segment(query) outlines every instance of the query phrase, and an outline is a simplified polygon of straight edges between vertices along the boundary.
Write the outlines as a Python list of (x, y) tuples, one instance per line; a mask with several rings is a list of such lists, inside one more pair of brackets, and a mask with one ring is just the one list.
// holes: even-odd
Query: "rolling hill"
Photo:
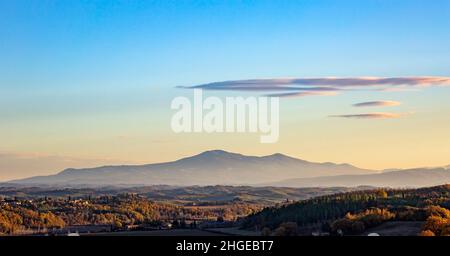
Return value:
[(320, 196), (353, 191), (371, 189), (368, 187), (363, 187), (347, 188), (343, 187), (327, 188), (293, 188), (271, 187), (231, 186), (201, 186), (178, 187), (161, 185), (137, 187), (116, 187), (112, 186), (89, 188), (66, 188), (47, 186), (31, 186), (27, 187), (21, 186), (0, 186), (0, 198), (36, 199), (47, 197), (65, 199), (70, 198), (74, 199), (105, 196), (114, 196), (122, 194), (137, 194), (153, 201), (181, 205), (217, 205), (241, 202), (246, 203), (262, 205), (270, 205), (281, 202), (302, 200)]

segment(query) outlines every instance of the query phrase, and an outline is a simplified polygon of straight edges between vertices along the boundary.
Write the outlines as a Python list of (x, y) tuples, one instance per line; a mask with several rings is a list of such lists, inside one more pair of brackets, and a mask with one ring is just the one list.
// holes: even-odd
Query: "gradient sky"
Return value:
[[(450, 165), (450, 87), (433, 87), (401, 91), (384, 91), (364, 90), (331, 96), (313, 96), (282, 99), (280, 141), (275, 144), (260, 144), (258, 134), (174, 134), (170, 128), (170, 102), (177, 95), (191, 96), (193, 91), (174, 88), (230, 80), (294, 77), (370, 77), (450, 76), (450, 1), (318, 1), (72, 1), (0, 0), (0, 181), (33, 175), (54, 173), (64, 168), (126, 163), (149, 163), (171, 160), (211, 149), (221, 149), (253, 155), (261, 155), (279, 152), (312, 161), (346, 162), (365, 168), (401, 168)], [(351, 115), (367, 112), (387, 112), (401, 114), (400, 118), (382, 119), (333, 118), (332, 115)], [(374, 101), (401, 101), (399, 106), (354, 107), (353, 104)], [(208, 95), (225, 95), (224, 92), (207, 92)]]

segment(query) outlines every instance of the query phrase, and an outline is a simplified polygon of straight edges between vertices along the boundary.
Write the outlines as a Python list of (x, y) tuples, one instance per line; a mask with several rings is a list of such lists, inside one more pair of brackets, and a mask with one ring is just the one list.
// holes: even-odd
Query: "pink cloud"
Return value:
[(396, 101), (370, 101), (368, 102), (364, 102), (353, 104), (353, 106), (358, 107), (379, 107), (392, 106), (396, 106), (401, 105), (401, 103)]
[(399, 118), (405, 115), (404, 113), (388, 113), (380, 112), (376, 112), (374, 113), (352, 114), (336, 115), (331, 115), (330, 117), (346, 118), (361, 119), (392, 119)]

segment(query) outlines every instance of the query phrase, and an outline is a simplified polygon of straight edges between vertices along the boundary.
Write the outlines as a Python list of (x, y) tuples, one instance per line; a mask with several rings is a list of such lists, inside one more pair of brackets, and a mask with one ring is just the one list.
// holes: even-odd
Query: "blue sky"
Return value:
[(123, 87), (188, 85), (214, 81), (260, 77), (300, 76), (399, 75), (444, 75), (450, 61), (449, 1), (69, 1), (1, 1), (0, 22), (2, 41), (0, 50), (2, 75), (1, 87), (88, 87), (92, 86)]
[[(221, 145), (221, 139), (215, 144), (200, 143), (189, 150), (181, 150), (167, 131), (170, 116), (169, 101), (176, 95), (189, 93), (173, 88), (180, 85), (187, 86), (219, 81), (263, 78), (296, 77), (421, 76), (450, 76), (450, 1), (405, 1), (176, 1), (12, 1), (2, 0), (0, 5), (0, 116), (3, 121), (0, 130), (3, 142), (0, 150), (7, 152), (36, 152), (52, 155), (59, 154), (79, 157), (108, 158), (138, 161), (157, 161), (151, 155), (162, 146), (137, 146), (135, 142), (106, 142), (118, 136), (145, 137), (142, 143), (150, 144), (157, 139), (173, 141), (161, 155), (166, 160)], [(327, 116), (330, 105), (339, 110), (348, 111), (351, 104), (372, 99), (376, 93), (337, 97), (332, 100), (307, 98), (303, 104), (293, 100), (286, 104), (285, 111), (290, 115), (299, 109), (313, 108), (319, 117)], [(417, 111), (417, 105), (446, 109), (450, 106), (444, 102), (449, 95), (448, 90), (433, 88), (424, 94), (388, 95), (393, 100), (409, 100), (410, 108), (402, 104), (403, 111)], [(230, 150), (260, 153), (272, 151), (286, 151), (298, 156), (305, 155), (320, 161), (319, 152), (309, 155), (307, 148), (297, 151), (281, 145), (254, 151), (255, 145), (243, 145), (228, 146)], [(297, 120), (285, 120), (290, 126)], [(136, 153), (146, 149), (149, 154)], [(114, 148), (123, 147), (126, 152)], [(309, 110), (306, 119), (311, 115)]]

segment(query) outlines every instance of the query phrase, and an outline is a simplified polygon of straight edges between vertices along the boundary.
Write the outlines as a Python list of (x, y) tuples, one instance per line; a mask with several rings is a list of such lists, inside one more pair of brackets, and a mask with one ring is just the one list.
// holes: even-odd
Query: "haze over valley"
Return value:
[(235, 185), (293, 187), (352, 187), (363, 186), (386, 187), (412, 187), (431, 186), (443, 184), (450, 182), (450, 171), (448, 167), (434, 168), (422, 168), (406, 170), (390, 170), (382, 172), (375, 170), (362, 169), (349, 164), (321, 163), (315, 163), (291, 157), (278, 153), (266, 156), (250, 156), (218, 150), (210, 150), (191, 157), (187, 157), (171, 162), (141, 165), (129, 165), (107, 166), (83, 169), (66, 169), (55, 175), (30, 177), (25, 179), (9, 181), (8, 184), (71, 186), (100, 186), (111, 185), (130, 186), (159, 185), (182, 186)]

